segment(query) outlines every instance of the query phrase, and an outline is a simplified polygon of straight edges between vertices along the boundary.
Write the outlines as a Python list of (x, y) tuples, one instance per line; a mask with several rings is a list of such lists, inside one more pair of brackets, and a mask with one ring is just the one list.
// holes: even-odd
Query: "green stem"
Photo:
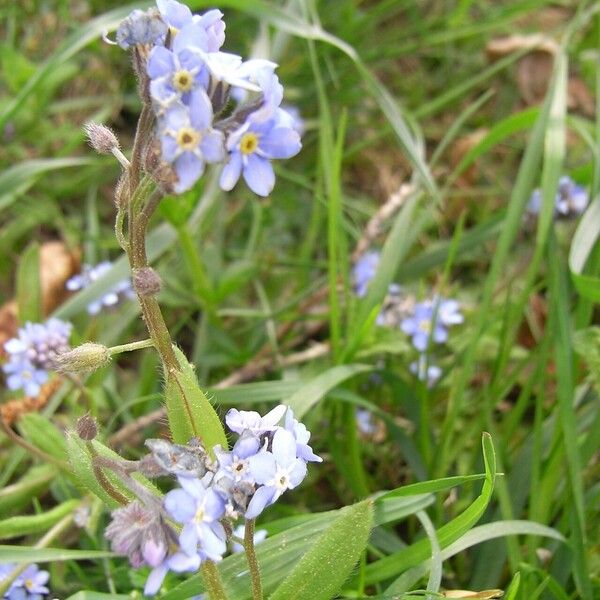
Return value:
[(108, 351), (111, 356), (125, 352), (133, 351), (150, 347), (154, 347), (154, 341), (151, 339), (148, 339), (110, 347)]
[(209, 600), (227, 600), (227, 598), (220, 575), (215, 563), (211, 561), (206, 561), (202, 564), (201, 573), (209, 596)]
[(244, 546), (246, 556), (251, 576), (253, 600), (262, 600), (263, 596), (262, 590), (261, 577), (259, 564), (256, 556), (254, 544), (255, 523), (255, 519), (247, 519), (245, 523)]

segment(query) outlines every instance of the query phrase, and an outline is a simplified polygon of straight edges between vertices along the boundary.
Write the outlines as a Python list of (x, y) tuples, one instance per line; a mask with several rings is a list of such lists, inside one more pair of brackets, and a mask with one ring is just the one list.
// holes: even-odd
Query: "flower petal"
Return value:
[(224, 166), (221, 173), (219, 183), (222, 190), (229, 191), (233, 188), (239, 179), (242, 169), (242, 156), (240, 152), (235, 152), (230, 155), (229, 162)]
[(148, 59), (147, 68), (147, 72), (150, 78), (153, 79), (170, 75), (173, 71), (175, 67), (173, 53), (163, 46), (155, 46), (151, 51)]
[(265, 136), (260, 139), (259, 149), (267, 158), (274, 159), (287, 159), (297, 154), (302, 147), (299, 134), (294, 129), (283, 127), (275, 127)]
[(250, 502), (246, 511), (245, 516), (248, 519), (256, 518), (264, 509), (264, 508), (272, 503), (276, 491), (274, 487), (268, 486), (261, 486), (255, 493)]
[(174, 165), (176, 173), (178, 177), (178, 181), (175, 187), (175, 192), (180, 193), (190, 190), (202, 175), (204, 171), (204, 162), (194, 154), (191, 152), (184, 152), (176, 159)]
[(270, 194), (274, 186), (275, 180), (275, 176), (272, 165), (267, 159), (260, 157), (255, 154), (250, 154), (247, 158), (247, 162), (243, 170), (244, 179), (251, 190), (260, 196), (266, 197)]

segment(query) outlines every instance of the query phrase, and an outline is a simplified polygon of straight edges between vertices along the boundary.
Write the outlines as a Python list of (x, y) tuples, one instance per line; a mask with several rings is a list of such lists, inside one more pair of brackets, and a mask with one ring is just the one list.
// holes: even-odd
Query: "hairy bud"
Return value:
[(92, 343), (85, 343), (69, 351), (58, 355), (54, 360), (54, 364), (57, 371), (63, 373), (84, 373), (93, 371), (106, 365), (110, 360), (110, 355), (107, 347), (100, 344)]
[(115, 149), (119, 149), (119, 142), (116, 136), (111, 129), (103, 125), (91, 122), (84, 125), (84, 129), (88, 138), (90, 144), (99, 154), (112, 154)]
[(133, 276), (132, 278), (135, 291), (141, 296), (145, 297), (157, 294), (162, 289), (162, 282), (160, 277), (156, 271), (150, 267), (141, 267), (133, 270)]
[(91, 441), (96, 437), (97, 433), (97, 424), (95, 419), (90, 415), (88, 414), (83, 416), (78, 419), (76, 428), (78, 436), (85, 441)]

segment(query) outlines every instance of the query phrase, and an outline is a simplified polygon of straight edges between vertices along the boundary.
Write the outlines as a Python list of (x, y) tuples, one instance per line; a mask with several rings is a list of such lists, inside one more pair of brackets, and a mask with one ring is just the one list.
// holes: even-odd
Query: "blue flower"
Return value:
[[(267, 536), (267, 531), (260, 529), (254, 531), (253, 542), (255, 546), (259, 543), (265, 540)], [(244, 551), (244, 547), (239, 543), (232, 540), (230, 543), (232, 553), (239, 553)], [(243, 524), (236, 527), (233, 531), (233, 535), (239, 538), (244, 538), (245, 532), (245, 527)]]
[(360, 432), (366, 435), (370, 435), (376, 432), (376, 426), (373, 420), (371, 412), (366, 409), (362, 408), (357, 408), (355, 412), (355, 418), (357, 426)]
[(272, 432), (279, 428), (277, 425), (286, 412), (286, 406), (282, 405), (278, 405), (261, 418), (260, 414), (254, 411), (240, 411), (234, 408), (230, 409), (225, 416), (226, 423), (230, 430), (239, 434), (243, 434), (245, 430), (257, 436), (259, 436), (264, 433)]
[(433, 299), (432, 304), (437, 306), (437, 318), (439, 322), (446, 326), (450, 326), (460, 324), (464, 322), (464, 317), (460, 312), (460, 303), (453, 299), (446, 299), (437, 297)]
[(438, 381), (441, 376), (442, 372), (441, 368), (436, 365), (430, 364), (427, 363), (427, 358), (425, 354), (420, 354), (418, 361), (411, 363), (410, 367), (410, 371), (417, 376), (418, 379), (427, 383), (430, 388)]
[(159, 590), (169, 570), (176, 572), (188, 572), (197, 571), (201, 563), (200, 555), (196, 554), (192, 556), (188, 556), (182, 552), (177, 552), (168, 557), (159, 565), (152, 569), (146, 581), (144, 590), (144, 594), (151, 596), (156, 594)]
[(160, 120), (159, 127), (163, 159), (173, 165), (178, 180), (174, 190), (179, 193), (189, 190), (204, 172), (205, 162), (213, 163), (221, 161), (224, 157), (223, 136), (221, 132), (212, 129), (212, 109), (210, 101), (203, 89), (196, 89), (192, 94), (189, 108), (180, 103), (175, 103), (164, 113), (164, 118)]
[(207, 90), (209, 82), (209, 73), (201, 56), (192, 49), (194, 45), (204, 49), (208, 47), (208, 37), (204, 28), (199, 23), (189, 23), (179, 32), (174, 41), (172, 51), (162, 46), (155, 46), (150, 53), (147, 65), (147, 73), (151, 79), (150, 86), (150, 92), (153, 99), (162, 108), (177, 100), (181, 100), (184, 104), (191, 104), (194, 98), (193, 92), (198, 89)]
[(323, 459), (315, 454), (312, 449), (308, 444), (311, 435), (304, 424), (295, 419), (291, 408), (288, 407), (285, 420), (285, 429), (293, 435), (296, 442), (296, 457), (308, 462), (322, 462)]
[(296, 456), (296, 440), (290, 432), (284, 429), (278, 429), (273, 436), (272, 445), (272, 452), (264, 450), (249, 458), (251, 472), (256, 482), (262, 485), (256, 491), (249, 504), (245, 515), (247, 519), (255, 518), (268, 506), (274, 503), (286, 490), (295, 488), (305, 478), (307, 471), (306, 462)]
[(367, 292), (369, 284), (375, 275), (380, 259), (380, 253), (376, 251), (368, 251), (359, 258), (354, 266), (353, 273), (355, 294), (359, 297), (364, 297)]
[(172, 30), (175, 34), (186, 25), (192, 21), (192, 13), (189, 7), (174, 0), (156, 0), (157, 7), (163, 19)]
[[(7, 600), (42, 600), (45, 594), (49, 594), (49, 590), (46, 585), (49, 579), (49, 572), (40, 570), (37, 565), (33, 564), (25, 569), (12, 583), (4, 596)], [(16, 565), (10, 564), (0, 565), (0, 581), (4, 580), (14, 569)]]
[(585, 210), (589, 202), (589, 196), (585, 188), (577, 184), (569, 176), (562, 176), (559, 181), (556, 200), (556, 213), (560, 216), (571, 217), (581, 215)]
[(275, 175), (270, 160), (275, 159), (283, 159), (292, 157), (300, 151), (301, 147), (300, 137), (295, 130), (281, 122), (277, 117), (280, 108), (274, 117), (266, 121), (253, 121), (250, 116), (242, 126), (228, 136), (227, 143), (227, 148), (230, 154), (229, 159), (221, 174), (220, 183), (221, 188), (227, 191), (233, 189), (241, 174), (250, 189), (260, 196), (268, 196), (274, 187)]
[(411, 337), (414, 347), (421, 352), (425, 351), (431, 336), (435, 343), (442, 343), (446, 341), (448, 337), (448, 332), (443, 323), (438, 318), (433, 323), (435, 308), (431, 302), (424, 302), (415, 305), (414, 311), (412, 316), (404, 319), (401, 324), (402, 331)]
[[(113, 286), (99, 298), (89, 303), (86, 309), (90, 315), (96, 315), (104, 308), (110, 308), (115, 306), (126, 299), (133, 299), (135, 296), (130, 278), (126, 278)], [(112, 267), (111, 261), (103, 261), (94, 266), (88, 265), (84, 265), (80, 273), (70, 278), (66, 284), (66, 289), (70, 291), (79, 291), (88, 287), (107, 273)]]
[(243, 481), (254, 483), (249, 467), (249, 457), (255, 455), (259, 450), (261, 445), (259, 438), (251, 434), (246, 433), (240, 437), (230, 452), (225, 451), (219, 446), (215, 447), (214, 451), (219, 464), (219, 469), (214, 478), (217, 480), (224, 476), (236, 482)]
[(214, 561), (219, 561), (226, 550), (226, 534), (219, 520), (225, 514), (225, 500), (213, 489), (204, 484), (204, 480), (180, 477), (179, 482), (182, 488), (173, 490), (166, 495), (164, 501), (165, 509), (172, 518), (183, 525), (183, 529), (179, 538), (180, 547), (186, 555), (191, 556), (198, 554), (202, 560), (207, 559)]
[(35, 396), (39, 393), (41, 386), (48, 378), (48, 371), (53, 368), (55, 358), (60, 354), (69, 350), (69, 340), (72, 324), (53, 318), (44, 324), (27, 322), (23, 327), (19, 329), (17, 337), (11, 339), (4, 344), (4, 348), (9, 358), (8, 362), (3, 365), (3, 370), (7, 376), (7, 386), (12, 390), (23, 389), (28, 396)]

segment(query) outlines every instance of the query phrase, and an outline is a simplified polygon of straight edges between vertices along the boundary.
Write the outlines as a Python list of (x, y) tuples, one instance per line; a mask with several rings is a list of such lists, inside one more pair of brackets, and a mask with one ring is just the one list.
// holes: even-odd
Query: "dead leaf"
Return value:
[(516, 77), (517, 81), (517, 86), (521, 97), (526, 104), (531, 106), (541, 103), (544, 99), (552, 73), (554, 60), (554, 55), (546, 51), (536, 50), (524, 56), (518, 61)]
[(4, 350), (4, 343), (15, 336), (18, 328), (18, 317), (17, 304), (14, 300), (4, 304), (4, 305), (0, 307), (0, 358), (4, 357), (6, 354)]
[(579, 77), (575, 75), (569, 78), (567, 92), (568, 90), (568, 108), (571, 110), (577, 111), (586, 116), (593, 118), (595, 115), (595, 100), (593, 95), (590, 91), (585, 82)]
[(558, 44), (551, 38), (542, 34), (532, 34), (526, 35), (517, 34), (491, 40), (486, 44), (486, 53), (490, 61), (494, 61), (515, 52), (527, 49), (542, 52), (554, 56), (559, 49)]
[(48, 315), (65, 300), (68, 294), (65, 285), (67, 280), (80, 269), (79, 252), (72, 252), (62, 241), (51, 241), (43, 243), (40, 249), (40, 273), (44, 314)]

